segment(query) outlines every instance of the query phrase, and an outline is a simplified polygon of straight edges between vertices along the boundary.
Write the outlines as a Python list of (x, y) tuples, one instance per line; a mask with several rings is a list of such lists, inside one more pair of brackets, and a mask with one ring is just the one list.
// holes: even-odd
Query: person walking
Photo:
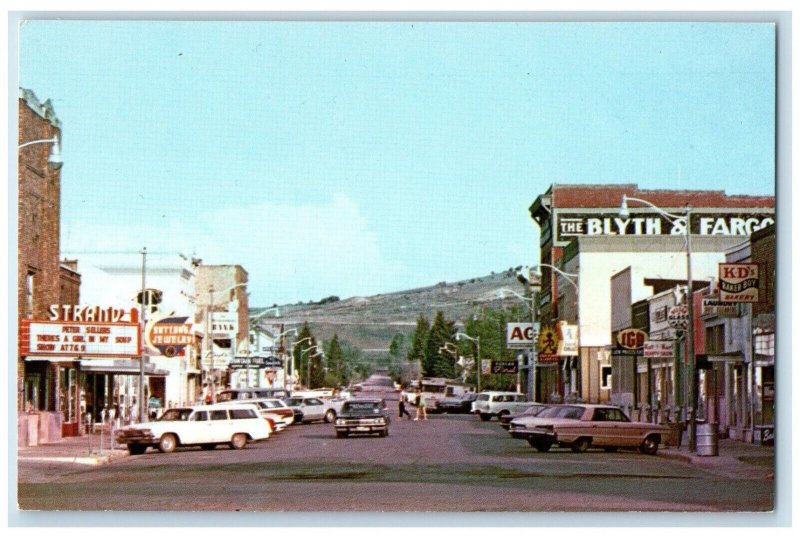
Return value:
[(416, 401), (416, 405), (417, 405), (415, 421), (420, 420), (420, 416), (424, 420), (428, 420), (425, 407), (425, 400), (424, 396), (420, 390), (417, 390)]
[(405, 414), (408, 420), (411, 420), (411, 414), (407, 411), (406, 406), (407, 401), (408, 403), (408, 397), (407, 393), (403, 390), (400, 395), (400, 399), (398, 405), (399, 418), (402, 419)]

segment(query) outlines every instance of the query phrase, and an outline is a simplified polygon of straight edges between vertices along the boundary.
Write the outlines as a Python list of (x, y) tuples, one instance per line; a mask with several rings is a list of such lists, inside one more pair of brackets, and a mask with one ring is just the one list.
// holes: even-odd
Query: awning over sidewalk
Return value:
[[(140, 372), (139, 360), (117, 359), (95, 359), (93, 360), (84, 360), (80, 361), (81, 370), (88, 373), (130, 375), (138, 375)], [(145, 375), (153, 377), (166, 377), (169, 373), (168, 371), (159, 369), (154, 365), (149, 363), (145, 363)]]

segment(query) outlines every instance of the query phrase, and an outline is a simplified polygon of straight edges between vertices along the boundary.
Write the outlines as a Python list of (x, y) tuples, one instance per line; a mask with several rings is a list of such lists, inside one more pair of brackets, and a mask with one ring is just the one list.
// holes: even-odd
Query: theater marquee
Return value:
[(43, 321), (21, 320), (20, 353), (24, 356), (55, 356), (106, 357), (111, 358), (139, 356), (141, 352), (140, 345), (140, 329), (138, 323), (100, 323)]

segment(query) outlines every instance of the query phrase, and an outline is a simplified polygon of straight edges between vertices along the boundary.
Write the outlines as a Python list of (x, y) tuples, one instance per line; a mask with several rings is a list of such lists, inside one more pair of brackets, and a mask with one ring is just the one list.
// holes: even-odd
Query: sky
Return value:
[(775, 32), (771, 24), (663, 23), (450, 23), (26, 21), (19, 32), (19, 86), (33, 90), (40, 100), (50, 99), (62, 124), (62, 253), (148, 252), (193, 255), (210, 264), (240, 264), (249, 272), (250, 305), (264, 306), (339, 297), (364, 296), (471, 278), (538, 262), (538, 229), (527, 209), (553, 183), (634, 183), (644, 189), (719, 189), (731, 194), (774, 195)]

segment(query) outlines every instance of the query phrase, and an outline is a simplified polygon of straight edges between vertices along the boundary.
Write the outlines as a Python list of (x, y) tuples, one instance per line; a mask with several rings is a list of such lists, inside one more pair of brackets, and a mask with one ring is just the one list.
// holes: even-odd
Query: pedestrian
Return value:
[(410, 413), (406, 409), (405, 405), (408, 400), (407, 392), (401, 390), (400, 399), (398, 404), (399, 418), (402, 419), (405, 414), (410, 421), (412, 417)]
[(424, 420), (428, 420), (425, 407), (425, 400), (424, 396), (418, 388), (416, 398), (416, 403), (417, 407), (415, 421), (419, 420), (421, 416)]

